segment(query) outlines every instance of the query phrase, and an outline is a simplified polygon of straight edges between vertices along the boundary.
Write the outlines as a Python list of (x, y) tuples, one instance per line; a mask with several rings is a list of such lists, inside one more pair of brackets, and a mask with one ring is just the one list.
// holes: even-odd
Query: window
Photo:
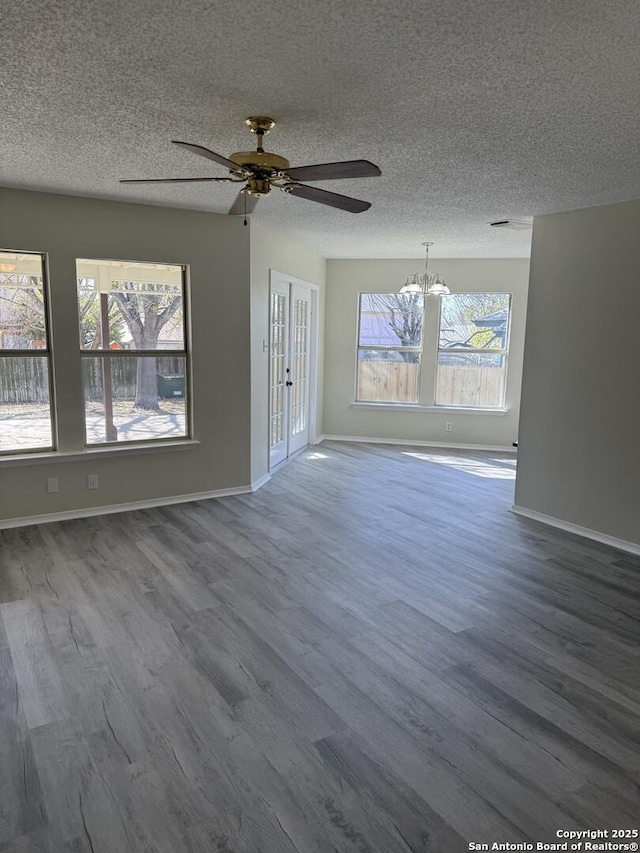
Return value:
[(447, 295), (440, 298), (419, 294), (381, 293), (362, 293), (359, 308), (356, 401), (483, 409), (504, 407), (511, 295), (506, 293), (472, 293)]
[(504, 405), (506, 366), (510, 312), (510, 295), (503, 293), (468, 293), (447, 295), (441, 298), (437, 370), (435, 401), (436, 405), (467, 407), (498, 408)]
[(0, 453), (13, 453), (27, 451), (52, 449), (54, 445), (54, 434), (52, 425), (51, 380), (47, 299), (43, 256), (35, 253), (0, 251)]
[(115, 261), (79, 259), (77, 265), (80, 341), (85, 408), (86, 445), (181, 438), (188, 436), (188, 361), (185, 326), (185, 269), (180, 266)]
[(356, 399), (360, 401), (418, 403), (419, 382), (424, 310), (424, 298), (423, 294), (377, 293), (362, 293), (360, 297)]

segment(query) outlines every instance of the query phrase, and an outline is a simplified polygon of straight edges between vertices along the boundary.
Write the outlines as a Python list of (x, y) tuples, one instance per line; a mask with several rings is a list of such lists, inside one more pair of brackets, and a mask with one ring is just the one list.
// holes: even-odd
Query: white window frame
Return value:
[[(168, 264), (180, 268), (181, 272), (183, 349), (156, 349), (152, 350), (122, 349), (112, 349), (102, 346), (94, 350), (79, 347), (81, 361), (87, 358), (102, 358), (103, 372), (106, 366), (105, 362), (112, 358), (172, 358), (185, 358), (185, 434), (177, 437), (160, 436), (156, 438), (145, 437), (140, 439), (110, 440), (103, 442), (87, 442), (86, 410), (82, 414), (84, 425), (84, 447), (89, 451), (103, 449), (123, 449), (144, 445), (156, 445), (190, 442), (193, 438), (192, 401), (192, 375), (191, 356), (188, 272), (188, 266), (184, 264)], [(130, 264), (134, 267), (145, 262), (118, 258), (94, 258), (86, 259), (98, 265), (107, 261), (116, 261)], [(80, 316), (78, 310), (78, 335), (82, 334)], [(77, 282), (83, 277), (76, 275)], [(155, 260), (147, 263), (161, 263)], [(76, 259), (76, 270), (77, 264), (80, 259)]]
[[(425, 294), (421, 347), (402, 347), (360, 346), (360, 328), (361, 298), (364, 293), (393, 293), (393, 291), (363, 291), (358, 293), (358, 305), (356, 325), (356, 343), (354, 381), (354, 401), (351, 405), (356, 408), (389, 409), (403, 411), (501, 415), (506, 413), (505, 405), (508, 381), (508, 359), (511, 342), (511, 332), (513, 308), (513, 292), (506, 290), (481, 290), (460, 291), (460, 295), (505, 295), (509, 297), (509, 313), (507, 331), (507, 346), (503, 348), (440, 348), (441, 302), (439, 297)], [(503, 355), (504, 359), (502, 390), (502, 398), (499, 405), (490, 407), (435, 404), (436, 397), (438, 358), (440, 352), (458, 352)], [(416, 351), (420, 352), (418, 386), (418, 403), (358, 400), (357, 393), (358, 354), (361, 349), (382, 350), (386, 349)]]
[[(383, 345), (360, 345), (362, 302), (362, 297), (366, 295), (387, 295), (391, 292), (381, 291), (363, 291), (358, 294), (357, 324), (356, 333), (356, 357), (355, 370), (354, 397), (356, 404), (369, 405), (409, 406), (420, 405), (420, 398), (423, 370), (423, 355), (425, 334), (426, 300), (424, 296), (423, 307), (422, 340), (421, 346)], [(414, 352), (418, 354), (418, 401), (413, 403), (360, 400), (358, 396), (358, 385), (359, 355), (361, 351), (388, 352)]]
[[(505, 338), (507, 345), (501, 348), (448, 347), (441, 347), (440, 342), (442, 319), (442, 303), (440, 302), (438, 313), (437, 347), (434, 380), (433, 405), (437, 408), (456, 409), (470, 409), (487, 411), (504, 409), (508, 372), (508, 359), (511, 331), (512, 306), (513, 294), (507, 291), (462, 291), (451, 295), (460, 296), (466, 296), (491, 295), (508, 297), (508, 311), (507, 326)], [(491, 355), (503, 355), (501, 394), (500, 401), (494, 406), (470, 406), (439, 404), (436, 400), (439, 364), (439, 357), (441, 353), (449, 354), (453, 353)]]
[[(130, 350), (83, 350), (78, 346), (77, 372), (73, 377), (65, 376), (65, 384), (77, 382), (77, 389), (83, 388), (81, 368), (83, 353), (88, 357), (99, 357), (103, 354), (112, 357), (132, 356), (136, 354), (154, 357), (171, 357), (175, 355), (185, 358), (185, 435), (176, 437), (162, 436), (106, 443), (86, 444), (83, 395), (78, 395), (78, 406), (66, 411), (62, 419), (57, 392), (59, 367), (57, 353), (61, 352), (66, 364), (71, 351), (68, 341), (56, 345), (56, 308), (58, 301), (51, 285), (48, 254), (34, 249), (1, 248), (8, 254), (30, 255), (41, 259), (46, 336), (46, 347), (35, 349), (0, 349), (0, 356), (15, 357), (47, 357), (49, 390), (49, 413), (51, 421), (51, 444), (30, 448), (15, 448), (0, 452), (0, 468), (107, 458), (120, 456), (196, 449), (201, 444), (194, 436), (192, 343), (190, 313), (190, 266), (179, 261), (165, 260), (148, 261), (143, 258), (124, 262), (134, 264), (149, 263), (180, 267), (182, 271), (182, 282), (184, 345), (179, 351), (166, 349), (142, 351)], [(80, 334), (79, 312), (75, 320), (79, 344)], [(96, 262), (119, 259), (111, 258), (95, 258)], [(78, 313), (77, 294), (74, 302)]]
[[(32, 447), (13, 448), (5, 451), (0, 449), (0, 456), (3, 460), (24, 454), (55, 453), (57, 448), (57, 427), (54, 379), (53, 352), (51, 342), (51, 322), (49, 282), (47, 257), (45, 253), (7, 248), (1, 248), (1, 252), (11, 254), (30, 255), (40, 259), (43, 300), (43, 312), (45, 331), (45, 347), (19, 349), (15, 348), (0, 348), (0, 358), (47, 358), (47, 374), (49, 398), (49, 415), (51, 427), (51, 444)], [(9, 277), (12, 273), (7, 272), (0, 275)], [(6, 283), (0, 281), (0, 287)], [(12, 286), (9, 282), (6, 286)]]

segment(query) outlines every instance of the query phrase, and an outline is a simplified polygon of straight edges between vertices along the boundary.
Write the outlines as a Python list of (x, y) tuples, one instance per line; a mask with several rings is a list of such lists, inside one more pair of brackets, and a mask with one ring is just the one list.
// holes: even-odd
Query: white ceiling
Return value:
[(118, 185), (118, 178), (225, 175), (223, 168), (170, 145), (171, 138), (202, 144), (224, 155), (253, 148), (254, 139), (242, 123), (249, 114), (271, 115), (278, 122), (265, 147), (287, 157), (293, 165), (366, 157), (381, 166), (382, 178), (322, 183), (317, 186), (372, 201), (372, 209), (356, 216), (273, 191), (253, 215), (280, 232), (285, 231), (328, 257), (422, 257), (421, 240), (433, 239), (432, 257), (527, 257), (531, 233), (488, 228), (490, 220), (548, 213), (640, 197), (640, 15), (637, 0), (357, 0), (92, 0), (44, 0), (18, 4), (20, 11), (3, 20), (0, 90), (1, 139), (0, 184), (226, 213), (236, 189), (223, 184), (147, 187)]

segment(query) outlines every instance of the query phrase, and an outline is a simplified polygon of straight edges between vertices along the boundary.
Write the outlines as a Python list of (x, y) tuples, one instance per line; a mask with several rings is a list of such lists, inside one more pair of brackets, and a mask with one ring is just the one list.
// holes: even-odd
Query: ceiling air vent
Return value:
[(532, 227), (532, 220), (522, 219), (507, 219), (495, 221), (490, 223), (492, 227), (516, 230), (530, 230)]

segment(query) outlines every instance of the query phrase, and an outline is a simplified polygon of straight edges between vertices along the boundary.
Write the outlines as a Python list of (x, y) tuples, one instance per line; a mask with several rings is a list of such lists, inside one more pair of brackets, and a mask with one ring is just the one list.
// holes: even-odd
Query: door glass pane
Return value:
[(284, 440), (284, 414), (285, 350), (285, 295), (273, 292), (271, 296), (271, 381), (272, 385), (271, 402), (271, 418), (270, 445), (274, 446)]
[(307, 426), (307, 378), (306, 374), (307, 366), (309, 335), (309, 304), (307, 299), (295, 298), (294, 303), (294, 320), (293, 341), (294, 351), (292, 359), (293, 367), (292, 408), (292, 418), (291, 431), (292, 435), (296, 435), (304, 431)]

